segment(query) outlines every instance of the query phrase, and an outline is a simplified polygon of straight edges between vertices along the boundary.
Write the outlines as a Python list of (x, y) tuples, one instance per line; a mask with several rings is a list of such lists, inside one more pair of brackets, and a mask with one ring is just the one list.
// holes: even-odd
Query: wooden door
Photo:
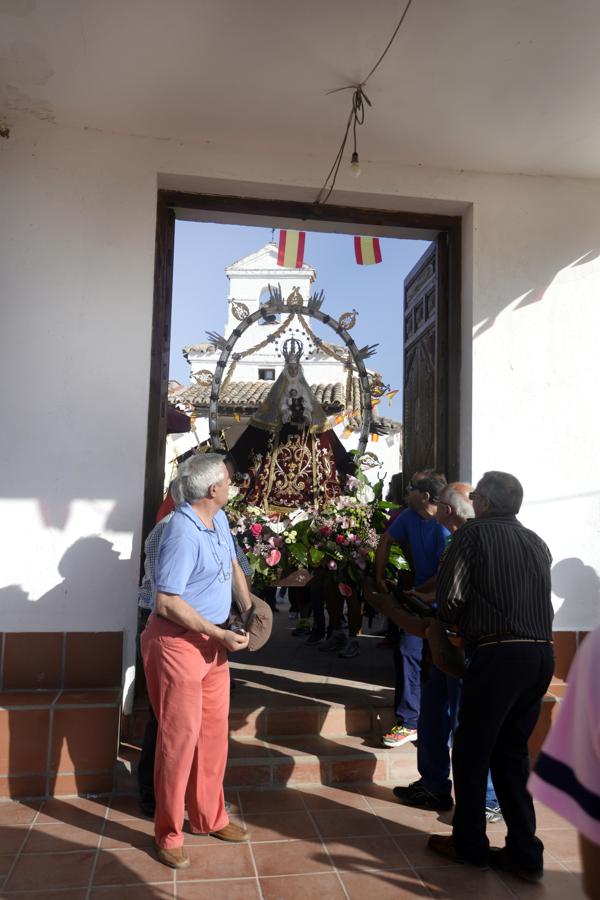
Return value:
[(459, 348), (457, 337), (458, 309), (449, 315), (448, 273), (449, 269), (447, 234), (443, 233), (433, 242), (406, 278), (404, 284), (404, 351), (403, 470), (405, 483), (416, 470), (434, 468), (445, 473), (450, 480), (458, 477), (456, 454), (450, 449), (458, 446), (457, 417), (450, 408), (450, 400), (458, 397)]

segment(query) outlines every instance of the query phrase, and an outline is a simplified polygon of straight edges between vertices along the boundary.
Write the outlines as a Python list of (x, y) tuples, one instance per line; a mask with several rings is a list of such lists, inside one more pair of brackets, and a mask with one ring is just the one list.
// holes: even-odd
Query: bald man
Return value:
[[(422, 699), (418, 727), (417, 765), (420, 776), (419, 780), (408, 785), (394, 788), (394, 794), (403, 805), (440, 811), (450, 810), (453, 806), (451, 791), (449, 742), (456, 726), (460, 693), (460, 679), (446, 674), (432, 664), (428, 678), (422, 690)], [(450, 532), (449, 543), (454, 533), (469, 519), (475, 515), (469, 495), (473, 488), (469, 483), (453, 482), (444, 488), (437, 499), (436, 520)], [(488, 780), (488, 788), (486, 796), (486, 815), (489, 821), (497, 821), (502, 818), (491, 780)], [(434, 591), (437, 576), (433, 576), (419, 593), (425, 600), (429, 591)]]

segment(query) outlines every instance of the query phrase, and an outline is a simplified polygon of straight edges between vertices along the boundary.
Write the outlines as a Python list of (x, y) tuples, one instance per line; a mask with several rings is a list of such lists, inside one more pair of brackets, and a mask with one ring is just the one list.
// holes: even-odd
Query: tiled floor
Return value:
[[(51, 800), (45, 803), (0, 803), (0, 897), (39, 900), (83, 900), (87, 898), (174, 898), (188, 900), (313, 900), (381, 900), (420, 897), (493, 900), (533, 897), (537, 900), (584, 900), (579, 882), (575, 833), (556, 816), (539, 807), (539, 833), (547, 847), (545, 883), (532, 886), (507, 877), (450, 864), (430, 853), (425, 846), (428, 833), (449, 833), (450, 815), (406, 809), (395, 802), (389, 787), (369, 785), (358, 788), (308, 787), (297, 789), (233, 792), (233, 817), (244, 820), (253, 837), (250, 845), (228, 845), (204, 836), (187, 836), (186, 843), (193, 865), (177, 874), (158, 863), (152, 855), (152, 823), (139, 816), (134, 798)], [(490, 836), (494, 846), (503, 844), (503, 828), (493, 825)]]

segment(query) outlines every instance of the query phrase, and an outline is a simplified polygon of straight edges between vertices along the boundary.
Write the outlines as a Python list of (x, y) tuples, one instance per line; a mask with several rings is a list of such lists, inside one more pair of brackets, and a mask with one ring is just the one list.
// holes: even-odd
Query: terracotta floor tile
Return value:
[(407, 833), (420, 833), (426, 836), (432, 833), (442, 833), (446, 834), (451, 832), (452, 812), (446, 813), (415, 809), (398, 804), (394, 807), (389, 807), (377, 810), (385, 829), (392, 835)]
[(311, 811), (320, 834), (324, 838), (334, 838), (346, 836), (355, 836), (383, 834), (384, 830), (379, 818), (370, 811), (357, 809), (339, 810), (341, 811), (321, 810)]
[(304, 809), (303, 792), (291, 790), (284, 790), (244, 791), (238, 791), (242, 810), (244, 816), (256, 813), (281, 812)]
[[(127, 885), (126, 889), (122, 885), (118, 886), (95, 887), (91, 892), (90, 895), (91, 900), (126, 900), (160, 900), (173, 900), (174, 894), (174, 884), (153, 884), (149, 885)], [(28, 899), (35, 900), (35, 896)], [(70, 900), (66, 896), (65, 900)]]
[(367, 809), (367, 803), (360, 791), (350, 786), (345, 788), (330, 786), (309, 787), (301, 789), (306, 807), (310, 810), (329, 810), (333, 811), (349, 809)]
[(183, 882), (194, 879), (251, 877), (255, 875), (250, 849), (247, 844), (227, 844), (208, 838), (205, 843), (191, 844), (186, 844), (186, 851), (191, 861), (190, 868), (177, 872), (177, 882)]
[(87, 885), (96, 851), (90, 850), (68, 853), (51, 853), (43, 855), (20, 855), (16, 865), (5, 884), (5, 890), (18, 891), (42, 889), (55, 890), (59, 888), (82, 887)]
[(410, 864), (416, 868), (425, 867), (453, 866), (460, 865), (444, 858), (428, 849), (427, 842), (429, 835), (425, 834), (400, 834), (395, 837), (395, 841), (400, 850), (404, 853)]
[(21, 847), (28, 833), (29, 826), (14, 826), (0, 826), (0, 845), (2, 853), (11, 854), (15, 854)]
[(17, 894), (5, 894), (6, 898), (12, 897), (16, 900), (86, 900), (87, 890), (79, 888), (61, 888), (56, 890), (44, 890), (33, 893)]
[(66, 852), (66, 851), (92, 848), (96, 848), (100, 837), (96, 832), (70, 825), (59, 824), (41, 825), (36, 824), (29, 833), (23, 852), (28, 853)]
[(36, 824), (62, 823), (90, 829), (99, 832), (105, 817), (107, 803), (105, 799), (92, 799), (81, 797), (63, 799), (51, 799), (45, 802), (40, 811)]
[(143, 821), (150, 821), (141, 813), (137, 796), (123, 796), (121, 797), (114, 797), (111, 802), (108, 814), (108, 819), (112, 820), (139, 819)]
[(357, 838), (349, 838), (333, 841), (324, 841), (337, 869), (348, 871), (366, 871), (370, 869), (391, 868), (401, 868), (410, 867), (407, 858), (399, 848), (394, 838), (379, 835)]
[(580, 875), (582, 871), (582, 865), (581, 858), (578, 854), (578, 856), (571, 858), (564, 858), (560, 860), (563, 866), (567, 868), (571, 873), (575, 874)]
[(129, 847), (140, 848), (152, 848), (154, 839), (154, 821), (147, 819), (141, 820), (129, 819), (131, 820), (111, 821), (106, 822), (104, 833), (101, 839), (100, 847), (104, 850)]
[(177, 890), (177, 900), (259, 900), (260, 895), (256, 878), (250, 879), (228, 880), (221, 881), (182, 883), (178, 877)]
[(462, 866), (450, 867), (431, 869), (418, 869), (418, 873), (434, 897), (442, 897), (451, 900), (498, 900), (506, 900), (514, 895), (493, 871), (480, 871), (472, 867)]
[(430, 893), (417, 876), (410, 870), (405, 869), (400, 871), (382, 870), (378, 872), (356, 873), (340, 872), (340, 876), (350, 900), (406, 900), (417, 897), (431, 897)]
[(311, 872), (332, 871), (332, 866), (321, 842), (295, 841), (275, 845), (266, 843), (254, 845), (252, 848), (259, 876), (304, 874)]
[(542, 829), (538, 828), (537, 835), (544, 844), (545, 850), (558, 860), (567, 859), (571, 859), (577, 856), (579, 852), (579, 846), (577, 832), (572, 828), (548, 829)]
[(264, 813), (259, 815), (249, 815), (245, 817), (245, 824), (249, 831), (252, 842), (280, 840), (309, 839), (316, 839), (318, 836), (308, 812), (300, 810), (293, 811)]
[(21, 802), (10, 802), (0, 803), (0, 827), (7, 825), (29, 825), (35, 817), (41, 806), (41, 801), (33, 801), (22, 803)]
[(565, 819), (553, 810), (543, 804), (536, 801), (534, 805), (537, 823), (537, 828), (562, 828), (566, 827), (566, 823)]
[(503, 873), (498, 873), (498, 877), (519, 900), (587, 900), (583, 890), (580, 877), (569, 872), (557, 861), (546, 857), (544, 867), (544, 877), (542, 882), (537, 884), (528, 883), (516, 877)]
[(122, 850), (104, 850), (99, 853), (93, 880), (93, 886), (108, 885), (125, 885), (143, 882), (172, 883), (174, 878), (173, 871), (155, 859), (152, 854), (144, 850), (131, 848)]
[(229, 741), (228, 752), (228, 760), (236, 761), (253, 758), (270, 758), (269, 746), (259, 739), (247, 737), (249, 738), (240, 738)]
[(260, 879), (264, 900), (345, 900), (345, 894), (338, 878), (333, 872), (325, 874), (316, 874), (265, 878)]
[(388, 785), (376, 784), (372, 784), (362, 787), (361, 792), (365, 798), (370, 807), (374, 809), (393, 807), (398, 807), (398, 800), (393, 796), (393, 790), (396, 783)]

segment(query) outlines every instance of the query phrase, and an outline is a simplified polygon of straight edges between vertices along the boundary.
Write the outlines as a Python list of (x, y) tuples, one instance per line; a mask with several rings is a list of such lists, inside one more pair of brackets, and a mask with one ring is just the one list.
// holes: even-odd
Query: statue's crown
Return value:
[(283, 344), (282, 349), (282, 353), (286, 363), (299, 363), (303, 352), (303, 345), (301, 341), (293, 337), (287, 339)]

